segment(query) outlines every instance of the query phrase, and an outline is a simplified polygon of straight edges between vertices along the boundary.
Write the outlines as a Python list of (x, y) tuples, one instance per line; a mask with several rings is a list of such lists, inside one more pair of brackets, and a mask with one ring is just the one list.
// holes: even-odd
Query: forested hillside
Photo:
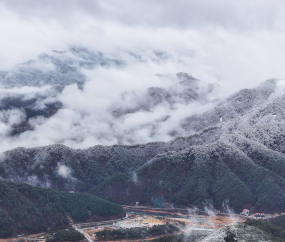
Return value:
[(285, 137), (284, 133), (285, 129), (285, 101), (283, 82), (272, 79), (253, 89), (246, 89), (236, 93), (219, 103), (211, 110), (198, 115), (194, 115), (184, 120), (180, 127), (195, 133), (188, 136), (176, 138), (169, 142), (157, 142), (134, 145), (95, 146), (87, 149), (74, 149), (61, 145), (56, 145), (34, 148), (18, 148), (4, 152), (1, 158), (0, 167), (0, 176), (5, 179), (20, 182), (24, 182), (45, 187), (51, 187), (58, 190), (72, 190), (89, 192), (100, 197), (123, 204), (133, 204), (138, 201), (142, 204), (152, 205), (158, 200), (185, 206), (193, 205), (202, 207), (210, 202), (216, 209), (224, 209), (223, 205), (227, 204), (238, 212), (243, 208), (252, 208), (262, 211), (285, 211)]
[(172, 154), (166, 154), (158, 156), (144, 165), (135, 172), (115, 175), (107, 180), (103, 183), (91, 189), (91, 192), (120, 203), (134, 204), (137, 201), (146, 204), (153, 205), (151, 200), (156, 198), (163, 197), (169, 202), (179, 205), (189, 206), (194, 205), (203, 207), (204, 202), (210, 202), (217, 208), (223, 210), (223, 204), (227, 203), (238, 212), (244, 207), (250, 208), (255, 206), (256, 210), (267, 211), (285, 211), (285, 194), (284, 190), (285, 180), (284, 168), (285, 164), (285, 156), (261, 147), (255, 149), (243, 139), (243, 143), (248, 145), (248, 154), (251, 158), (239, 149), (227, 142), (230, 139), (237, 139), (241, 137), (228, 136), (219, 141), (206, 145), (192, 147), (183, 151)]
[(107, 201), (86, 193), (77, 193), (59, 192), (54, 190), (37, 187), (22, 183), (14, 183), (0, 179), (0, 237), (5, 237), (21, 233), (34, 233), (63, 228), (67, 227), (69, 225), (68, 212), (74, 221), (84, 221), (92, 216), (96, 216), (97, 218), (106, 220), (111, 216), (125, 216), (121, 206)]

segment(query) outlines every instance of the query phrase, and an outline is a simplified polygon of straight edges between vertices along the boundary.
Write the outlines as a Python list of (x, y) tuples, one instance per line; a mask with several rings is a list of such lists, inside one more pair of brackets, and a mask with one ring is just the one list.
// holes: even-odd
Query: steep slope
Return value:
[(211, 202), (217, 208), (223, 210), (223, 205), (227, 200), (231, 207), (238, 211), (244, 207), (251, 207), (254, 205), (258, 210), (267, 211), (277, 211), (285, 209), (285, 195), (284, 191), (285, 179), (283, 166), (285, 166), (285, 155), (269, 150), (264, 147), (256, 147), (243, 140), (250, 155), (247, 156), (244, 152), (229, 142), (230, 138), (235, 140), (240, 138), (230, 135), (230, 137), (226, 136), (220, 140), (206, 145), (193, 146), (180, 152), (161, 154), (145, 164), (134, 173), (115, 175), (90, 191), (94, 193), (121, 203), (135, 203), (137, 200), (143, 204), (151, 204), (152, 198), (165, 197), (167, 201), (171, 201), (177, 205), (184, 205), (188, 206), (193, 205), (203, 207), (205, 202)]
[(4, 237), (22, 233), (35, 233), (50, 230), (54, 230), (67, 227), (69, 225), (69, 221), (67, 212), (69, 212), (72, 219), (76, 221), (84, 221), (87, 219), (100, 219), (105, 220), (111, 217), (121, 217), (125, 215), (120, 205), (118, 205), (88, 194), (82, 193), (70, 193), (60, 192), (50, 189), (46, 189), (28, 185), (23, 183), (13, 183), (0, 179), (0, 237)]
[[(270, 79), (260, 85), (256, 88), (250, 89), (244, 89), (232, 95), (228, 98), (220, 102), (211, 110), (199, 115), (194, 115), (187, 118), (181, 124), (183, 128), (187, 131), (196, 132), (211, 126), (217, 125), (222, 117), (223, 122), (233, 120), (236, 118), (245, 119), (244, 115), (246, 115), (250, 112), (256, 112), (263, 116), (269, 113), (268, 112), (264, 112), (265, 110), (273, 112), (270, 114), (276, 114), (279, 110), (281, 108), (283, 110), (282, 106), (279, 107), (278, 103), (279, 99), (277, 98), (284, 94), (284, 82), (276, 79)], [(259, 116), (255, 116), (257, 117), (252, 118), (259, 118)], [(263, 106), (263, 113), (261, 110)], [(280, 101), (283, 102), (283, 99)]]
[(129, 146), (125, 145), (103, 146), (96, 146), (86, 149), (81, 150), (79, 149), (75, 150), (62, 145), (54, 145), (45, 147), (33, 148), (17, 148), (3, 153), (1, 157), (0, 168), (0, 176), (6, 179), (19, 182), (26, 182), (31, 184), (54, 188), (62, 190), (69, 189), (71, 190), (78, 189), (86, 191), (90, 187), (98, 184), (114, 174), (128, 172), (135, 170), (157, 155), (167, 152), (180, 151), (194, 145), (200, 145), (204, 143), (203, 140), (210, 142), (214, 141), (222, 130), (219, 128), (210, 128), (188, 137), (179, 137), (170, 142), (156, 142), (138, 145)]
[[(60, 145), (56, 145), (29, 149), (19, 148), (5, 152), (0, 163), (0, 175), (5, 179), (30, 183), (62, 190), (71, 189), (86, 191), (90, 189), (93, 193), (120, 203), (132, 203), (139, 201), (144, 204), (151, 204), (151, 200), (164, 196), (167, 201), (180, 205), (193, 205), (202, 206), (206, 202), (212, 202), (216, 208), (222, 209), (223, 202), (229, 201), (229, 205), (238, 211), (243, 207), (254, 207), (263, 211), (275, 211), (284, 210), (285, 149), (284, 138), (285, 123), (284, 86), (283, 81), (275, 80), (269, 80), (253, 90), (242, 90), (216, 105), (212, 111), (190, 117), (187, 122), (187, 128), (196, 134), (185, 137), (179, 137), (169, 142), (155, 142), (142, 145), (134, 145), (96, 146), (83, 150), (76, 150)], [(186, 75), (187, 80), (193, 81), (195, 86), (196, 80)]]

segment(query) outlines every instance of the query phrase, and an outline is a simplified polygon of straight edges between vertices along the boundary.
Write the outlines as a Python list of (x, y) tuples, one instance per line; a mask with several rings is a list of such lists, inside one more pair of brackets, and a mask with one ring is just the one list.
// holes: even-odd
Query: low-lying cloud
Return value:
[[(193, 79), (193, 89), (198, 88), (193, 100), (183, 93), (185, 86), (181, 86), (180, 82), (184, 80), (183, 77), (179, 78), (176, 74), (154, 75), (153, 73), (159, 72), (165, 66), (171, 66), (173, 62), (180, 62), (175, 58), (166, 59), (162, 58), (155, 59), (153, 55), (145, 54), (135, 61), (130, 57), (123, 59), (125, 64), (123, 67), (96, 67), (91, 69), (79, 68), (86, 79), (84, 86), (80, 87), (76, 84), (68, 85), (58, 91), (51, 86), (46, 86), (39, 88), (23, 87), (8, 89), (2, 89), (2, 96), (23, 95), (23, 100), (35, 97), (38, 101), (31, 107), (41, 110), (48, 102), (59, 102), (63, 105), (51, 118), (38, 115), (32, 117), (27, 121), (33, 128), (14, 136), (9, 135), (14, 124), (25, 122), (26, 118), (24, 110), (20, 108), (10, 109), (0, 112), (0, 120), (3, 127), (0, 126), (0, 133), (3, 138), (0, 142), (3, 151), (9, 149), (20, 146), (30, 147), (61, 143), (74, 148), (86, 148), (98, 144), (110, 145), (115, 144), (131, 144), (155, 141), (167, 141), (178, 135), (184, 135), (185, 131), (179, 125), (181, 120), (193, 114), (205, 111), (214, 105), (210, 101), (218, 97), (220, 88), (216, 86), (209, 94), (207, 83)], [(8, 121), (1, 117), (8, 117)]]
[(59, 175), (64, 178), (66, 178), (70, 176), (71, 172), (70, 168), (66, 167), (68, 166), (63, 165), (59, 165), (57, 170)]
[[(87, 67), (80, 66), (80, 61), (74, 62), (70, 67), (77, 68), (76, 78), (85, 77), (85, 86), (81, 87), (72, 82), (59, 90), (52, 86), (46, 86), (43, 81), (40, 87), (2, 87), (0, 94), (1, 101), (7, 96), (20, 95), (27, 99), (35, 97), (41, 99), (33, 105), (33, 110), (40, 110), (48, 104), (58, 102), (62, 104), (56, 114), (49, 117), (41, 115), (33, 117), (28, 121), (34, 128), (10, 138), (11, 128), (14, 124), (27, 121), (26, 112), (19, 107), (0, 111), (0, 139), (1, 150), (6, 150), (14, 147), (23, 146), (29, 147), (60, 143), (79, 148), (83, 148), (98, 144), (128, 144), (170, 140), (173, 136), (186, 134), (179, 127), (180, 120), (192, 114), (202, 112), (212, 107), (213, 103), (182, 103), (177, 96), (174, 103), (170, 105), (166, 97), (161, 94), (164, 101), (150, 108), (143, 101), (149, 87), (170, 88), (179, 81), (174, 75), (179, 72), (185, 72), (207, 83), (218, 83), (222, 91), (212, 97), (224, 97), (237, 90), (255, 86), (262, 81), (273, 77), (285, 79), (285, 74), (283, 64), (285, 60), (284, 2), (280, 0), (268, 1), (232, 1), (220, 0), (186, 1), (182, 0), (176, 1), (104, 1), (74, 0), (67, 1), (3, 0), (0, 4), (0, 32), (2, 33), (0, 41), (0, 71), (0, 77), (10, 70), (19, 71), (19, 81), (22, 72), (16, 64), (26, 62), (33, 58), (36, 62), (30, 62), (28, 67), (47, 73), (56, 69), (56, 64), (51, 62), (38, 61), (38, 56), (44, 53), (50, 55), (52, 50), (63, 51), (75, 46), (80, 46), (97, 53), (97, 51), (112, 59), (122, 60), (122, 65)], [(70, 52), (64, 56), (71, 61), (74, 57)], [(169, 78), (160, 78), (157, 74), (165, 75)], [(31, 78), (24, 81), (32, 81), (34, 77), (31, 71)], [(120, 115), (122, 108), (127, 113)], [(139, 106), (145, 107), (133, 112)]]

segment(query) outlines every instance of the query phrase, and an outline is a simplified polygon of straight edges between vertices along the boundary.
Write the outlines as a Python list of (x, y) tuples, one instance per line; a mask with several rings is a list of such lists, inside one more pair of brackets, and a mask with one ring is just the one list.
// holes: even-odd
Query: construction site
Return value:
[[(156, 209), (142, 208), (138, 210), (137, 207), (128, 207), (127, 214), (126, 218), (119, 220), (108, 221), (104, 222), (76, 224), (73, 225), (74, 228), (85, 236), (86, 240), (87, 238), (89, 242), (95, 241), (99, 241), (95, 234), (101, 231), (108, 230), (110, 231), (122, 229), (141, 228), (150, 228), (156, 225), (161, 225), (172, 224), (180, 228), (180, 232), (179, 233), (189, 229), (194, 230), (199, 230), (212, 231), (223, 227), (229, 224), (239, 221), (244, 221), (245, 219), (243, 216), (231, 214), (223, 214), (219, 215), (213, 214), (202, 213), (198, 211), (190, 210), (187, 213), (182, 211), (177, 211)], [(137, 241), (130, 239), (126, 239), (123, 241)], [(155, 239), (153, 238), (148, 238), (148, 240)]]
[[(242, 222), (248, 219), (267, 219), (271, 217), (279, 216), (276, 214), (272, 215), (259, 213), (251, 214), (249, 210), (245, 209), (238, 215), (237, 214), (221, 213), (215, 213), (211, 211), (206, 212), (198, 209), (154, 208), (139, 206), (123, 206), (127, 213), (126, 218), (99, 222), (94, 222), (74, 224), (71, 223), (72, 227), (83, 235), (89, 242), (100, 241), (100, 240), (96, 234), (102, 231), (109, 231), (124, 230), (136, 228), (145, 229), (149, 229), (154, 226), (171, 224), (176, 226), (180, 229), (174, 233), (176, 234), (183, 233), (189, 230), (199, 232), (212, 232), (234, 222)], [(4, 242), (28, 241), (44, 242), (49, 235), (45, 233), (34, 234), (36, 235), (20, 236), (21, 237), (0, 241)], [(162, 235), (150, 236), (143, 239), (150, 241), (159, 237), (165, 236), (165, 234)], [(128, 238), (123, 241), (141, 241), (140, 240)], [(111, 240), (114, 241), (122, 241), (122, 240)]]

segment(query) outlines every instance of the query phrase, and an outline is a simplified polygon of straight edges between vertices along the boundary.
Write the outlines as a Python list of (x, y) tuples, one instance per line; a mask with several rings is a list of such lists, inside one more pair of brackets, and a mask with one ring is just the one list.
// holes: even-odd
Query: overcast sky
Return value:
[[(0, 0), (0, 70), (9, 70), (14, 68), (16, 64), (37, 58), (41, 53), (49, 53), (53, 50), (66, 50), (73, 46), (80, 46), (107, 54), (117, 53), (121, 57), (126, 53), (138, 53), (146, 56), (144, 63), (131, 58), (127, 59), (128, 66), (120, 69), (97, 68), (89, 71), (82, 70), (88, 80), (84, 90), (79, 90), (76, 85), (68, 86), (59, 94), (54, 94), (58, 100), (62, 102), (64, 108), (51, 118), (46, 120), (34, 119), (35, 129), (12, 139), (0, 138), (0, 151), (20, 146), (32, 147), (57, 143), (62, 143), (75, 148), (85, 148), (97, 144), (115, 144), (119, 142), (113, 134), (124, 136), (128, 132), (137, 143), (162, 140), (166, 141), (173, 138), (167, 133), (183, 118), (211, 107), (203, 107), (179, 105), (174, 109), (161, 104), (152, 113), (141, 112), (130, 115), (116, 124), (109, 112), (120, 102), (121, 94), (127, 91), (142, 94), (148, 87), (171, 85), (156, 78), (154, 74), (172, 74), (180, 72), (186, 72), (202, 81), (218, 83), (222, 88), (222, 97), (243, 88), (253, 87), (270, 78), (285, 79), (285, 0), (279, 0), (194, 0), (100, 0)], [(9, 127), (1, 121), (10, 117), (11, 125), (25, 118), (20, 110), (13, 110), (8, 113), (0, 112), (0, 135), (5, 136)], [(159, 131), (154, 137), (150, 128), (141, 128), (170, 114), (171, 118), (163, 125), (159, 126)], [(163, 51), (169, 58), (161, 62), (152, 60), (153, 51)], [(19, 92), (37, 92), (22, 88)], [(107, 139), (102, 142), (102, 132)], [(43, 88), (42, 92), (48, 92)], [(0, 91), (6, 93), (6, 89)]]
[(285, 2), (281, 0), (253, 0), (249, 1), (241, 0), (234, 1), (222, 0), (127, 0), (107, 0), (101, 1), (87, 0), (0, 0), (0, 70), (11, 68), (14, 64), (34, 58), (41, 53), (50, 51), (54, 49), (61, 50), (66, 49), (71, 45), (80, 45), (104, 52), (122, 49), (134, 50), (138, 48), (142, 49), (154, 49), (171, 52), (192, 53), (192, 58), (180, 71), (186, 71), (206, 81), (220, 81), (236, 87), (250, 86), (272, 77), (285, 78), (285, 70), (283, 66), (285, 59), (285, 33), (284, 28)]

